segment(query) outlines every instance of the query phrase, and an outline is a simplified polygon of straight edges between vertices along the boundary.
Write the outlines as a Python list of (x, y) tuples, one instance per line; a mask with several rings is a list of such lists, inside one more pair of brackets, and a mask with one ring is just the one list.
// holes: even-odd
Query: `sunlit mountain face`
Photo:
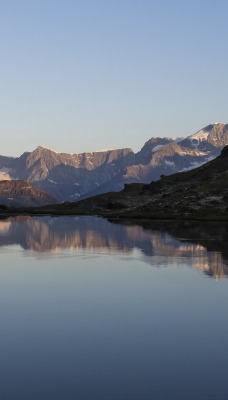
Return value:
[(24, 180), (48, 193), (60, 202), (67, 201), (71, 202), (103, 193), (122, 190), (125, 183), (140, 182), (147, 183), (159, 179), (161, 174), (169, 175), (174, 173), (193, 169), (217, 157), (224, 146), (228, 144), (228, 125), (220, 122), (206, 126), (187, 138), (153, 137), (146, 142), (139, 152), (135, 153), (129, 148), (70, 154), (58, 152), (40, 145), (31, 152), (25, 152), (20, 157), (14, 158), (0, 156), (0, 180)]
[(127, 224), (113, 223), (105, 219), (93, 217), (33, 217), (22, 216), (0, 220), (0, 247), (19, 245), (26, 255), (28, 251), (38, 258), (46, 258), (67, 255), (63, 250), (81, 251), (85, 250), (91, 252), (95, 255), (104, 254), (132, 254), (136, 251), (140, 253), (140, 258), (147, 263), (154, 267), (163, 267), (165, 258), (165, 265), (171, 266), (176, 265), (180, 266), (184, 264), (186, 259), (190, 259), (192, 267), (212, 277), (220, 279), (228, 275), (228, 253), (226, 246), (228, 235), (226, 225), (218, 227), (212, 224), (206, 224), (202, 226), (198, 224), (182, 223), (152, 222), (143, 227), (132, 222)]

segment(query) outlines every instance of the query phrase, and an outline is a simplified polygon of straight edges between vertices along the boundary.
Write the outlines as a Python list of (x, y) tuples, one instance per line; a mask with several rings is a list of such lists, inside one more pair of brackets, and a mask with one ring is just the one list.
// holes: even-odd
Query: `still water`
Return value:
[(0, 398), (4, 400), (129, 400), (227, 400), (228, 396), (228, 273), (227, 226), (168, 223), (155, 222), (138, 226), (132, 222), (122, 225), (99, 218), (83, 217), (17, 217), (0, 221)]

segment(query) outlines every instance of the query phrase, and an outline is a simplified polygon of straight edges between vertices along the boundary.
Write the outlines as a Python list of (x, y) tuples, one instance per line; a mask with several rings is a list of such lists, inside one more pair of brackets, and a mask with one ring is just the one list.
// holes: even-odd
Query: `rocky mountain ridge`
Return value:
[(48, 193), (59, 201), (75, 201), (95, 195), (111, 191), (121, 191), (125, 184), (135, 182), (147, 183), (158, 180), (161, 175), (169, 175), (177, 172), (189, 170), (201, 165), (216, 157), (224, 146), (228, 144), (228, 125), (221, 123), (215, 123), (207, 126), (196, 133), (184, 139), (154, 137), (147, 141), (139, 152), (135, 153), (129, 148), (112, 150), (108, 150), (77, 154), (58, 153), (39, 145), (33, 152), (26, 152), (17, 158), (0, 157), (0, 179), (19, 180), (25, 180)]
[(126, 184), (124, 189), (120, 192), (112, 192), (99, 195), (76, 202), (66, 202), (61, 204), (45, 206), (38, 208), (17, 210), (20, 213), (24, 213), (34, 215), (38, 214), (67, 215), (98, 215), (110, 218), (157, 220), (199, 220), (228, 221), (228, 146), (225, 146), (218, 157), (199, 167), (188, 171), (177, 173), (167, 176), (162, 176), (158, 181), (153, 181), (149, 184), (136, 183), (130, 184)]
[(30, 207), (41, 206), (49, 204), (56, 203), (56, 200), (51, 196), (45, 192), (38, 188), (23, 180), (2, 180), (0, 183), (0, 208), (4, 210), (4, 206), (17, 207), (21, 207), (25, 206)]

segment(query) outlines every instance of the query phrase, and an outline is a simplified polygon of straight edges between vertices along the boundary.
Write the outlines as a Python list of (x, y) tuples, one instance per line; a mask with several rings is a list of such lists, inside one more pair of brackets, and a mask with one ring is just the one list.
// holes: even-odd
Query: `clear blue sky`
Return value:
[(0, 0), (0, 97), (1, 155), (20, 155), (24, 150), (32, 151), (38, 144), (65, 152), (94, 151), (103, 148), (131, 147), (138, 151), (151, 136), (185, 136), (212, 122), (228, 122), (227, 102), (228, 84), (228, 54), (227, 50), (228, 30), (227, 18), (228, 12), (228, 1), (142, 0)]

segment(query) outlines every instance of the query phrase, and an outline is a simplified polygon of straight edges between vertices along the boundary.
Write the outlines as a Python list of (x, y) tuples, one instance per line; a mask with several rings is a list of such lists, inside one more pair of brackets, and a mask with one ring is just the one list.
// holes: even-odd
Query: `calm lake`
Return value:
[(132, 222), (121, 224), (94, 217), (16, 217), (0, 221), (0, 357), (0, 399), (5, 400), (170, 400), (227, 400), (228, 392), (228, 245), (228, 225), (152, 222), (139, 226)]

